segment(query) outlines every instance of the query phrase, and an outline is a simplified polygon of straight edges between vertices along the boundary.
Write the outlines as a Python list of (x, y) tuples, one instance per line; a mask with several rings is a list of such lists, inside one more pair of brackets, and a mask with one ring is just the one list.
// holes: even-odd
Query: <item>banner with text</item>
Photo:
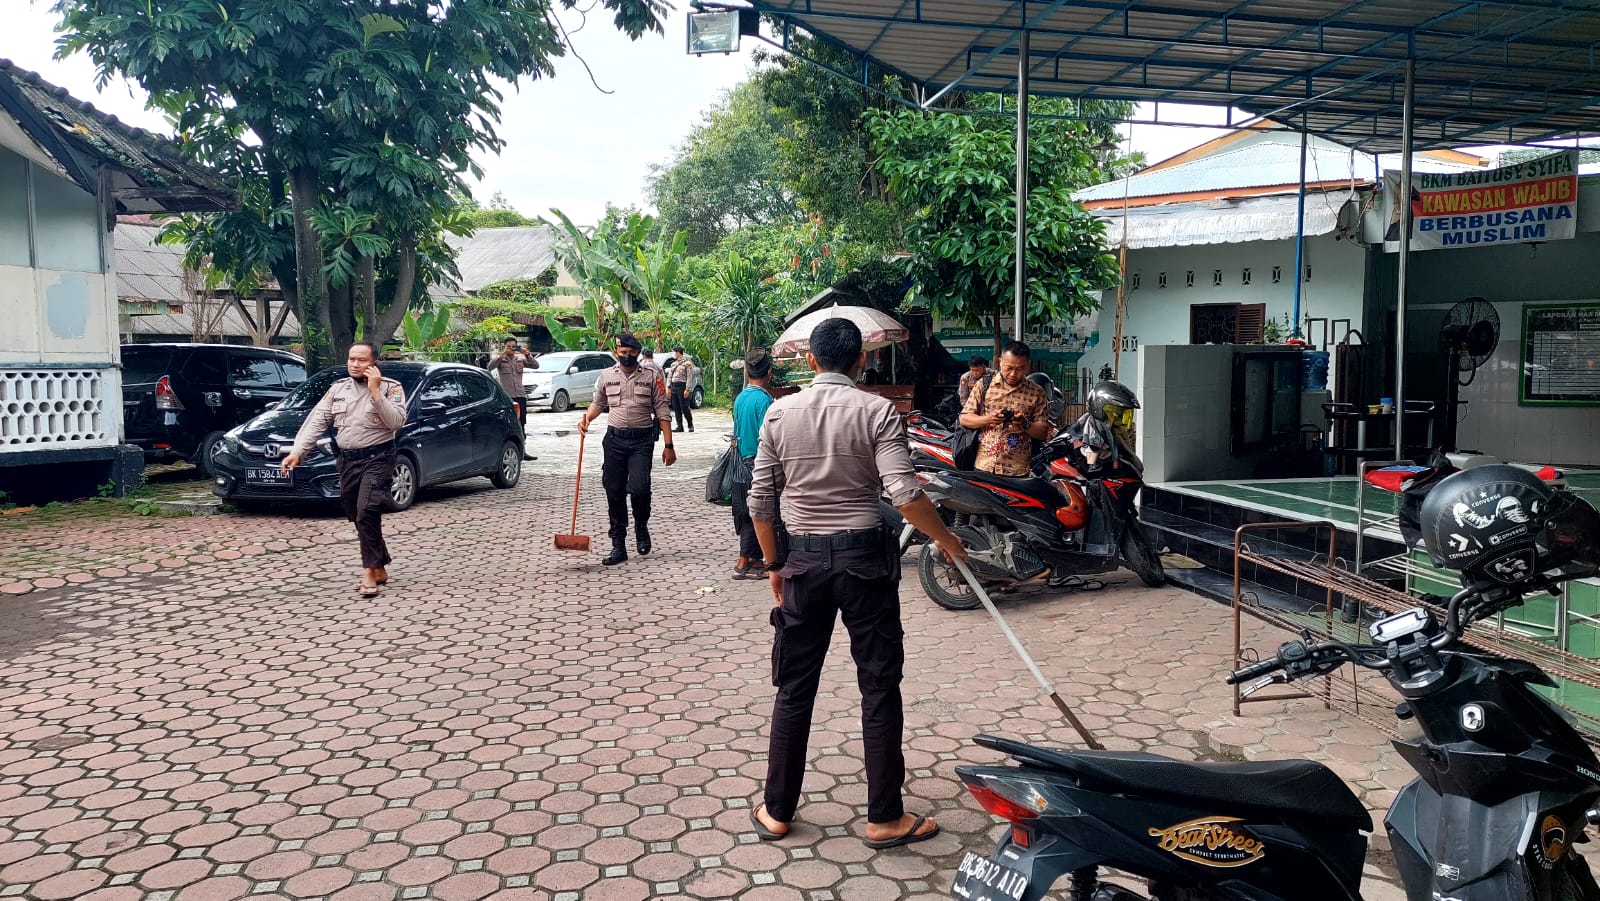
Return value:
[[(1413, 213), (1412, 249), (1421, 250), (1570, 239), (1576, 231), (1578, 172), (1578, 150), (1570, 150), (1491, 170), (1442, 173), (1413, 173), (1412, 207)], [(1401, 172), (1385, 171), (1385, 205), (1389, 212), (1389, 224), (1385, 238), (1387, 249), (1395, 249), (1399, 234), (1399, 206), (1394, 202), (1399, 193)]]

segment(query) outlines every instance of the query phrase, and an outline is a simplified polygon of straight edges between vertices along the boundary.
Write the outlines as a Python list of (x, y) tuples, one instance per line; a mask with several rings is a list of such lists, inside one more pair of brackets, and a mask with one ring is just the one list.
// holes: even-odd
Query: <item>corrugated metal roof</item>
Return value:
[[(1295, 185), (1300, 183), (1300, 136), (1294, 132), (1263, 133), (1242, 146), (1230, 147), (1212, 155), (1168, 167), (1139, 172), (1127, 179), (1101, 184), (1075, 192), (1074, 199), (1083, 202), (1123, 199), (1125, 189), (1129, 198), (1141, 198), (1183, 193)], [(1368, 155), (1324, 139), (1313, 137), (1307, 150), (1306, 173), (1307, 183), (1342, 182), (1374, 183), (1378, 168), (1399, 169), (1398, 157)], [(1414, 171), (1462, 171), (1473, 167), (1415, 156)]]
[(75, 156), (84, 153), (113, 170), (112, 193), (124, 212), (222, 210), (238, 206), (237, 196), (215, 174), (186, 157), (170, 139), (127, 125), (8, 60), (0, 59), (0, 111), (9, 113), (73, 180), (92, 193), (97, 186)]
[[(1127, 220), (1127, 242), (1130, 249), (1293, 239), (1297, 233), (1298, 199), (1295, 193), (1242, 199), (1238, 201), (1210, 201), (1167, 204), (1129, 208)], [(1337, 226), (1338, 210), (1351, 195), (1347, 193), (1310, 195), (1305, 206), (1305, 235), (1316, 236), (1332, 233)], [(1092, 211), (1106, 222), (1105, 241), (1113, 249), (1121, 242), (1123, 234), (1122, 210), (1116, 207)]]
[[(1592, 130), (1600, 100), (1600, 71), (1593, 50), (1600, 42), (1600, 10), (1594, 3), (1547, 0), (1189, 0), (1162, 3), (1145, 0), (917, 0), (751, 0), (759, 10), (851, 50), (878, 70), (899, 75), (918, 96), (933, 98), (948, 89), (1015, 93), (1022, 33), (1028, 33), (1030, 92), (1040, 95), (1233, 107), (1370, 151), (1398, 151), (1406, 60), (1415, 60), (1415, 146), (1421, 148), (1532, 141)], [(868, 65), (840, 66), (858, 78)]]
[(488, 285), (507, 280), (538, 278), (555, 263), (553, 247), (557, 238), (557, 230), (544, 226), (481, 229), (466, 237), (448, 234), (445, 241), (458, 252), (457, 265), (461, 277), (457, 289), (443, 284), (430, 287), (430, 294), (437, 298), (451, 298), (475, 293)]
[[(126, 316), (124, 321), (134, 335), (190, 339), (195, 337), (195, 316), (200, 315), (206, 328), (204, 337), (249, 338), (252, 330), (231, 304), (216, 298), (199, 302), (184, 282), (182, 261), (186, 250), (183, 246), (156, 243), (161, 226), (120, 221), (113, 232), (116, 258), (117, 293), (120, 300), (155, 301), (163, 311), (155, 314)], [(291, 314), (286, 320), (279, 337), (298, 338), (301, 332), (297, 319)], [(181, 308), (181, 312), (168, 312), (171, 307)], [(254, 315), (255, 305), (246, 302)]]

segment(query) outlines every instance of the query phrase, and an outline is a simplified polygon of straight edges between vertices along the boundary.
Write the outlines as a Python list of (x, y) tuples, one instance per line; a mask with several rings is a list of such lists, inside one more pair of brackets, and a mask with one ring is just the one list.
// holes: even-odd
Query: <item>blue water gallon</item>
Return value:
[(1303, 354), (1304, 380), (1306, 390), (1323, 390), (1327, 389), (1330, 354), (1326, 351), (1308, 351)]

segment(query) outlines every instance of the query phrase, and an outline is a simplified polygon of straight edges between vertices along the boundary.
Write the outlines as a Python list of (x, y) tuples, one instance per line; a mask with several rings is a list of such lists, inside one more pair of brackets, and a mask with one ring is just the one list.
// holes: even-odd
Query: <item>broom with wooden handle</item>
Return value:
[(590, 550), (591, 542), (589, 536), (576, 534), (576, 522), (581, 484), (582, 463), (586, 432), (580, 432), (580, 443), (577, 461), (577, 475), (574, 496), (571, 532), (566, 534), (555, 534), (554, 539), (554, 545), (556, 549), (586, 552)]

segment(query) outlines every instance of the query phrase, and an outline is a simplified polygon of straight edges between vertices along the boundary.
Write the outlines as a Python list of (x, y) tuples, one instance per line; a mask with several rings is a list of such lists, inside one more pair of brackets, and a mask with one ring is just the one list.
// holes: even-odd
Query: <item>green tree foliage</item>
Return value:
[[(273, 271), (296, 302), (313, 365), (346, 348), (353, 337), (356, 303), (364, 304), (376, 338), (392, 333), (419, 290), (419, 253), (436, 237), (455, 195), (466, 193), (460, 173), (475, 170), (470, 153), (499, 151), (503, 143), (495, 131), (501, 82), (553, 74), (550, 61), (566, 49), (548, 3), (518, 0), (164, 0), (56, 0), (62, 19), (61, 55), (86, 50), (103, 80), (119, 73), (137, 81), (175, 122), (180, 139), (197, 158), (246, 183), (247, 221), (232, 231), (292, 230), (292, 254), (285, 254), (280, 237), (235, 255)], [(634, 37), (661, 29), (659, 18), (667, 8), (660, 0), (601, 0), (619, 29)], [(379, 318), (375, 313), (380, 251), (392, 273), (391, 292)], [(321, 231), (332, 221), (336, 234)]]
[(864, 114), (869, 110), (887, 110), (897, 107), (891, 97), (901, 92), (899, 80), (874, 72), (871, 91), (815, 65), (811, 60), (841, 72), (857, 71), (860, 64), (848, 53), (815, 37), (800, 36), (791, 43), (791, 54), (757, 50), (756, 61), (761, 67), (751, 79), (774, 118), (784, 126), (776, 132), (776, 174), (806, 212), (817, 214), (863, 243), (885, 245), (899, 241), (901, 220), (893, 205), (884, 174), (874, 165), (876, 154)]
[(703, 304), (702, 319), (707, 334), (723, 341), (732, 341), (746, 354), (754, 347), (769, 342), (781, 332), (783, 319), (774, 302), (771, 283), (746, 261), (734, 253), (698, 290)]
[(658, 212), (660, 232), (664, 235), (687, 231), (686, 248), (690, 254), (704, 254), (730, 233), (749, 224), (794, 221), (799, 217), (793, 196), (778, 172), (778, 143), (785, 124), (765, 100), (757, 82), (744, 82), (723, 96), (676, 150), (670, 163), (653, 166), (647, 189)]
[[(976, 327), (991, 326), (999, 336), (999, 318), (1012, 308), (1015, 279), (1015, 128), (1001, 117), (908, 111), (872, 112), (867, 117), (893, 197), (910, 214), (905, 234), (909, 268), (918, 292), (940, 316)], [(1102, 223), (1071, 200), (1071, 191), (1103, 179), (1091, 147), (1114, 134), (1115, 122), (1127, 114), (1126, 103), (1084, 104), (1084, 115), (1103, 117), (1104, 121), (1043, 119), (1030, 124), (1026, 303), (1029, 322), (1064, 320), (1097, 308), (1096, 292), (1116, 283), (1116, 258), (1104, 249)], [(1038, 101), (1040, 113), (1062, 113), (1074, 109), (1063, 101)]]

